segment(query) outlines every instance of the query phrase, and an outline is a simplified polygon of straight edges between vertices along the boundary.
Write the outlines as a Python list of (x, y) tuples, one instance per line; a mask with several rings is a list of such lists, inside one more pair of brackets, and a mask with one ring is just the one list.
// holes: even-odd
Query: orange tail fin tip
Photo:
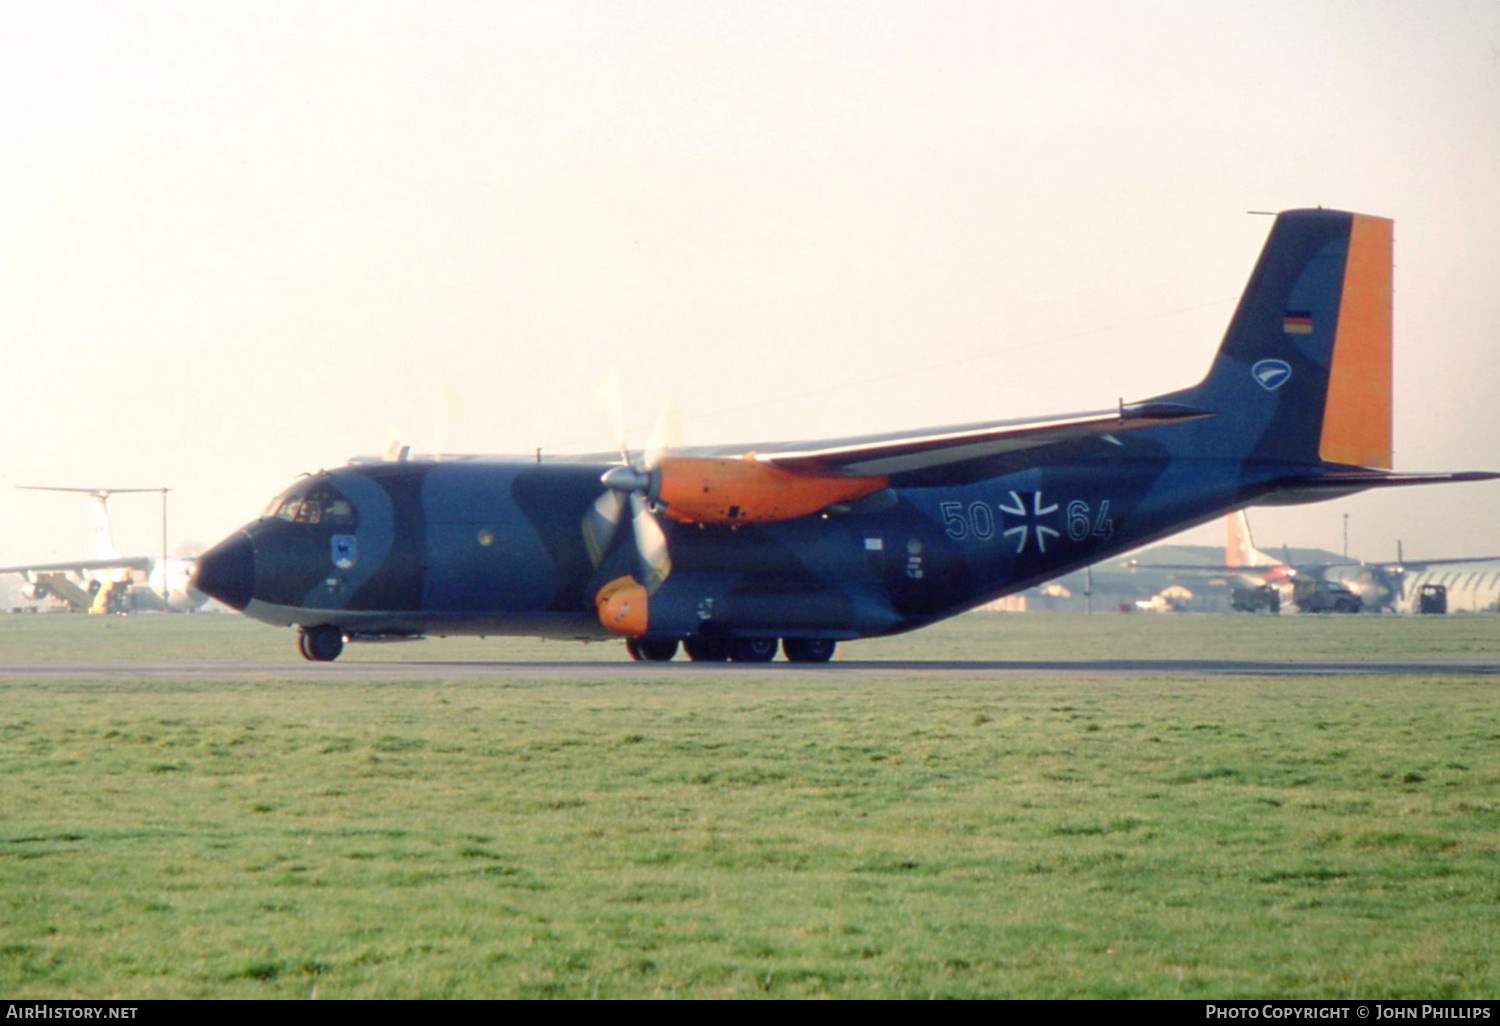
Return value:
[(1385, 469), (1392, 467), (1392, 359), (1393, 221), (1362, 214), (1353, 217), (1318, 456), (1328, 462)]

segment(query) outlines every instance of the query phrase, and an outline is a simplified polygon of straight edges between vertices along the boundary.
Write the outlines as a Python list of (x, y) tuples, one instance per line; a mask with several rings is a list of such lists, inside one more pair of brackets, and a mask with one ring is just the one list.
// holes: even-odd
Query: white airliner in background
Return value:
[(146, 611), (190, 612), (202, 607), (208, 597), (190, 586), (195, 560), (154, 556), (121, 556), (113, 544), (107, 502), (113, 494), (149, 492), (163, 494), (163, 488), (84, 488), (41, 486), (18, 486), (26, 490), (79, 493), (90, 498), (94, 554), (91, 559), (0, 567), (0, 574), (15, 573), (25, 578), (22, 594), (31, 602), (53, 596), (75, 610), (101, 614)]

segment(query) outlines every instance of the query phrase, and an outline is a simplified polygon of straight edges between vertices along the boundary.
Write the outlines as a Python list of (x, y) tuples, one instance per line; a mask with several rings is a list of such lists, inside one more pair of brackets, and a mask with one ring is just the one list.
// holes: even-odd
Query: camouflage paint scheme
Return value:
[(641, 628), (610, 630), (595, 601), (610, 581), (646, 579), (628, 522), (609, 539), (596, 564), (582, 528), (618, 461), (457, 458), (355, 464), (300, 479), (268, 511), (200, 558), (198, 588), (260, 620), (316, 632), (335, 644), (304, 655), (332, 659), (344, 638), (437, 634), (512, 634), (559, 638), (631, 637), (636, 657), (669, 658), (679, 640), (695, 643), (694, 658), (761, 658), (775, 639), (845, 640), (908, 631), (1255, 503), (1314, 501), (1377, 486), (1489, 477), (1481, 474), (1394, 474), (1390, 470), (1390, 221), (1332, 210), (1299, 210), (1279, 215), (1210, 371), (1199, 385), (1117, 411), (811, 443), (783, 443), (672, 453), (753, 461), (813, 478), (883, 477), (874, 493), (806, 515), (764, 522), (682, 523), (661, 519), (671, 571), (655, 590), (635, 593), (648, 609)]

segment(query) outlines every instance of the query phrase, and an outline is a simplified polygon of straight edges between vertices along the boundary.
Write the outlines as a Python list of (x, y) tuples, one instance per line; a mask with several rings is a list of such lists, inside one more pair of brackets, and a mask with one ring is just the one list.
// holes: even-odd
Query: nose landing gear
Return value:
[(311, 627), (300, 627), (298, 640), (299, 650), (304, 659), (311, 661), (331, 661), (337, 659), (344, 647), (344, 638), (342, 630), (336, 626), (324, 624)]

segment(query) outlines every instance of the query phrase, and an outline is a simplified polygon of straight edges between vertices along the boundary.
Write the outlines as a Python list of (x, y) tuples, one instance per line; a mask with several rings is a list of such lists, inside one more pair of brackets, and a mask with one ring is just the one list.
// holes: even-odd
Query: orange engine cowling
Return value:
[(753, 458), (702, 458), (680, 457), (665, 460), (657, 470), (660, 477), (652, 496), (664, 505), (664, 515), (677, 522), (722, 524), (779, 521), (814, 514), (834, 504), (859, 500), (888, 486), (887, 477), (839, 477), (796, 474), (757, 461)]
[(599, 590), (595, 597), (596, 607), (600, 623), (611, 632), (630, 638), (640, 637), (646, 630), (649, 622), (648, 599), (647, 589), (633, 578), (626, 576), (610, 581)]

